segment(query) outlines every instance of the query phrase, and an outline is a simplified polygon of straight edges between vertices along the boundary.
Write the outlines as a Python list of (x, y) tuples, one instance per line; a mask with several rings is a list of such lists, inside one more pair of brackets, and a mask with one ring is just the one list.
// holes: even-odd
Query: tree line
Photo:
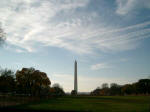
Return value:
[[(31, 96), (38, 96), (42, 97), (47, 96), (61, 96), (65, 95), (65, 93), (62, 87), (58, 84), (53, 84), (53, 86), (51, 86), (51, 82), (46, 73), (31, 67), (32, 68), (22, 68), (21, 70), (17, 70), (16, 73), (9, 69), (0, 69), (0, 94), (22, 95)], [(109, 88), (109, 86), (108, 83), (103, 83), (101, 87), (98, 87), (89, 94), (92, 95), (133, 95), (150, 94), (150, 79), (140, 79), (139, 81), (131, 84), (120, 85), (116, 83), (111, 83)], [(76, 94), (75, 91), (72, 91), (71, 94), (74, 95)]]
[(22, 68), (22, 70), (17, 70), (15, 74), (11, 69), (1, 69), (0, 72), (0, 93), (3, 94), (9, 94), (14, 95), (19, 94), (19, 95), (36, 96), (60, 96), (65, 94), (65, 93), (59, 84), (54, 84), (51, 88), (51, 82), (49, 78), (48, 78), (46, 73), (42, 72), (39, 70), (35, 70), (35, 69), (31, 67), (32, 68)]
[(103, 83), (102, 86), (97, 88), (91, 92), (91, 95), (103, 95), (101, 96), (106, 95), (149, 95), (150, 93), (150, 79), (140, 79), (139, 81), (131, 84), (119, 85), (116, 83), (112, 83), (111, 82), (110, 87), (109, 87), (108, 83)]

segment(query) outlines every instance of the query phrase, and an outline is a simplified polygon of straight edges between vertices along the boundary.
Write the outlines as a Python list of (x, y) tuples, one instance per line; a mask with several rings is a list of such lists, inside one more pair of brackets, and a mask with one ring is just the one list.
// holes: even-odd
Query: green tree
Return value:
[(65, 95), (65, 93), (62, 87), (57, 83), (53, 84), (53, 85), (51, 89), (51, 95), (56, 96), (61, 96)]
[(102, 86), (102, 88), (100, 92), (100, 95), (109, 95), (110, 93), (109, 92), (109, 88), (108, 83), (103, 83)]
[(133, 94), (134, 93), (133, 90), (133, 86), (131, 84), (127, 84), (123, 86), (121, 90), (121, 92), (125, 95)]
[(140, 79), (138, 82), (137, 87), (138, 85), (138, 92), (142, 94), (150, 94), (150, 79)]
[(77, 95), (77, 91), (76, 90), (72, 90), (71, 93), (71, 95)]
[(90, 95), (96, 95), (96, 96), (100, 95), (100, 91), (101, 91), (100, 87), (98, 87), (90, 93), (92, 94)]
[(115, 83), (111, 83), (110, 86), (110, 95), (120, 95), (121, 93), (121, 86)]
[(103, 83), (102, 85), (102, 89), (110, 88), (108, 86), (108, 83)]
[(0, 72), (0, 92), (5, 93), (9, 93), (7, 92), (11, 93), (15, 91), (15, 83), (14, 72), (12, 70), (8, 69), (1, 69)]
[(138, 82), (136, 82), (132, 84), (132, 91), (134, 94), (138, 94)]

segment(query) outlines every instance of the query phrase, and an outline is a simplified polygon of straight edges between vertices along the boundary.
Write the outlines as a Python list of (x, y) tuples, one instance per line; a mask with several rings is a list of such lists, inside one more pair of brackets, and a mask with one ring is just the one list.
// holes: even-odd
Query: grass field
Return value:
[(48, 100), (44, 100), (39, 102), (27, 104), (26, 104), (14, 107), (20, 109), (38, 110), (45, 110), (69, 111), (79, 111), (83, 112), (84, 111), (101, 112), (150, 112), (150, 96), (102, 96), (98, 97), (90, 96), (80, 96), (76, 97), (71, 97), (53, 98)]

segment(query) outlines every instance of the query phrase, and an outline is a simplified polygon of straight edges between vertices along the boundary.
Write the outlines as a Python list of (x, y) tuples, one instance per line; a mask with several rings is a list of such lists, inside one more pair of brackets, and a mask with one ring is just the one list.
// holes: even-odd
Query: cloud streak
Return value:
[[(145, 22), (140, 24), (132, 25), (127, 27), (123, 27), (117, 28), (115, 26), (111, 26), (107, 27), (100, 23), (104, 21), (100, 21), (99, 23), (95, 23), (94, 19), (99, 16), (97, 12), (93, 12), (89, 13), (86, 10), (78, 11), (80, 9), (85, 9), (89, 2), (89, 0), (66, 0), (62, 1), (56, 0), (57, 1), (49, 0), (45, 0), (41, 1), (39, 0), (35, 1), (21, 0), (23, 1), (11, 0), (3, 0), (0, 4), (1, 7), (0, 10), (2, 12), (0, 15), (0, 20), (3, 24), (4, 27), (7, 34), (7, 42), (11, 45), (17, 47), (16, 52), (33, 52), (38, 51), (39, 48), (49, 47), (53, 46), (54, 47), (62, 48), (79, 54), (86, 54), (93, 53), (97, 50), (105, 52), (110, 51), (121, 51), (133, 49), (137, 48), (139, 44), (139, 40), (150, 37), (150, 31), (149, 27), (150, 25), (150, 21)], [(117, 12), (123, 13), (120, 11), (123, 6), (121, 1), (117, 0), (118, 4), (120, 4), (119, 8)], [(135, 0), (132, 0), (126, 4), (132, 4), (130, 2)]]
[(147, 8), (145, 9), (150, 9), (150, 1), (148, 0), (141, 0), (143, 1), (139, 0), (116, 0), (116, 2), (118, 6), (116, 12), (117, 14), (121, 15), (125, 15), (133, 12), (133, 11), (137, 12), (138, 9)]
[(91, 66), (91, 70), (99, 70), (107, 68), (109, 68), (111, 67), (104, 63), (97, 63), (99, 64), (95, 64)]

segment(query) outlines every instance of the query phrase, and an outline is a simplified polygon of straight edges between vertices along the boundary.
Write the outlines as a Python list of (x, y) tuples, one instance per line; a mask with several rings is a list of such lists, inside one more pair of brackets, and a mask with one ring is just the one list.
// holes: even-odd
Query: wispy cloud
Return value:
[(129, 13), (132, 13), (133, 11), (136, 12), (139, 10), (137, 9), (144, 8), (150, 9), (150, 1), (148, 0), (116, 0), (118, 6), (116, 12), (116, 13), (121, 15), (125, 15)]
[(98, 70), (108, 68), (109, 68), (111, 67), (107, 65), (109, 64), (103, 63), (97, 63), (99, 64), (95, 64), (91, 66), (91, 70)]
[[(66, 0), (62, 1), (56, 0), (58, 1), (49, 0), (39, 1), (41, 0), (34, 1), (24, 0), (20, 1), (14, 0), (3, 0), (0, 4), (0, 20), (3, 24), (5, 31), (7, 34), (7, 42), (12, 45), (17, 47), (17, 50), (13, 51), (22, 52), (26, 51), (31, 52), (37, 51), (41, 48), (44, 48), (46, 46), (51, 47), (51, 46), (65, 49), (79, 54), (83, 54), (92, 53), (96, 50), (105, 51), (103, 52), (110, 51), (121, 51), (133, 49), (137, 48), (139, 44), (139, 40), (150, 37), (150, 29), (147, 27), (150, 26), (150, 21), (145, 22), (140, 24), (132, 25), (127, 27), (123, 27), (117, 28), (115, 26), (111, 26), (107, 27), (103, 25), (103, 21), (99, 22), (94, 22), (95, 18), (97, 18), (98, 14), (97, 12), (89, 12), (85, 10), (79, 11), (77, 10), (85, 9), (89, 2), (89, 0)], [(122, 5), (120, 5), (118, 11), (121, 10)], [(118, 4), (122, 4), (122, 2), (118, 0)], [(130, 0), (133, 1), (135, 0)]]
[(121, 58), (120, 61), (122, 62), (126, 62), (130, 60), (127, 58)]

